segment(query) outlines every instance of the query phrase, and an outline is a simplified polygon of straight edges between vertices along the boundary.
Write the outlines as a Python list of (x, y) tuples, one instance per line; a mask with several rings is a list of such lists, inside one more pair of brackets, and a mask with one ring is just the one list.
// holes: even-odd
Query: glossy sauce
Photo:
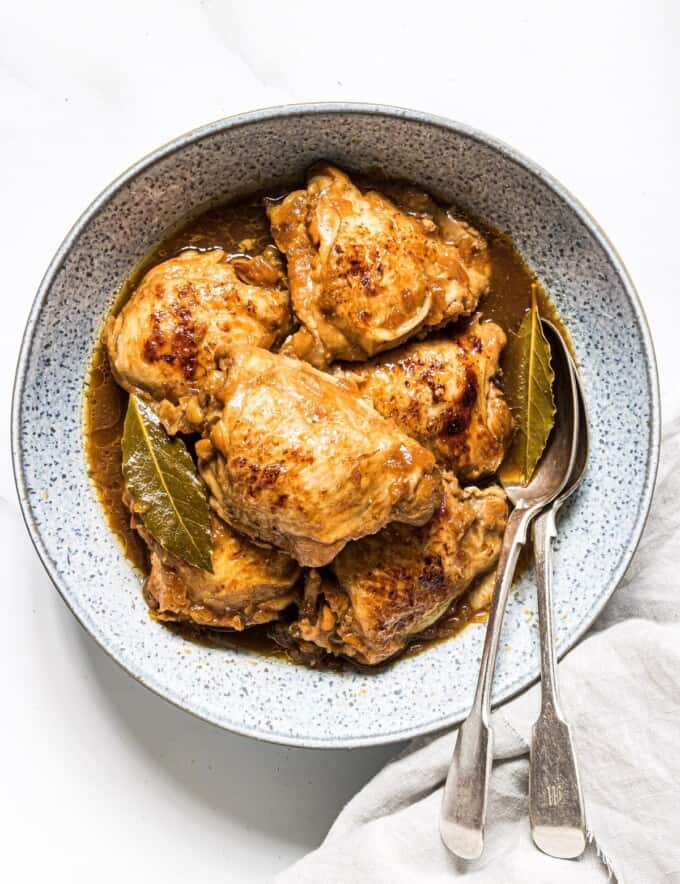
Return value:
[[(85, 437), (89, 471), (110, 525), (122, 544), (127, 557), (144, 576), (148, 572), (148, 560), (145, 544), (129, 526), (129, 514), (122, 501), (121, 439), (128, 396), (113, 379), (104, 347), (96, 347), (86, 387)], [(188, 248), (207, 249), (220, 247), (230, 254), (257, 254), (272, 241), (261, 195), (242, 201), (210, 209), (182, 226), (159, 245), (136, 267), (123, 287), (115, 304), (114, 313), (121, 308), (148, 269)], [(491, 257), (492, 275), (490, 290), (479, 305), (483, 317), (493, 319), (508, 333), (517, 329), (530, 303), (532, 285), (536, 279), (507, 236), (469, 219), (486, 237)], [(222, 647), (241, 648), (289, 660), (289, 654), (270, 637), (268, 625), (255, 627), (240, 633), (199, 628), (190, 624), (164, 624), (187, 639)], [(455, 635), (471, 622), (484, 622), (485, 615), (472, 611), (464, 594), (440, 620), (412, 643), (405, 655), (412, 655)], [(540, 313), (556, 322), (566, 331), (549, 299), (539, 285), (538, 296)], [(398, 201), (410, 188), (397, 182), (381, 182), (373, 185)], [(512, 367), (502, 361), (501, 365), (507, 377)]]

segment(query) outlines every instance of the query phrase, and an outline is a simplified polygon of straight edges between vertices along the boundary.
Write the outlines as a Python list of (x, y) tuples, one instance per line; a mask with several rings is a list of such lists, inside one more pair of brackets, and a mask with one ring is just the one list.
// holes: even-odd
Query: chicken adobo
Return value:
[(173, 622), (189, 621), (198, 625), (239, 630), (258, 624), (277, 620), (282, 612), (298, 599), (300, 566), (282, 551), (257, 545), (234, 531), (216, 516), (212, 514), (211, 523), (213, 573), (209, 573), (193, 566), (163, 549), (138, 523), (137, 527), (148, 544), (150, 556), (150, 570), (146, 585), (147, 598), (158, 619)]
[(302, 326), (287, 343), (285, 350), (322, 367), (335, 360), (359, 361), (396, 346), (418, 333), (471, 314), (489, 283), (490, 268), (484, 240), (469, 227), (466, 234), (460, 226), (447, 237), (432, 216), (409, 215), (374, 190), (363, 194), (344, 173), (330, 166), (321, 166), (311, 174), (306, 189), (290, 193), (282, 202), (268, 207), (274, 240), (287, 259), (293, 307)]
[[(209, 226), (196, 219), (168, 241), (140, 274), (121, 310), (106, 323), (103, 342), (123, 409), (107, 423), (97, 417), (98, 400), (90, 399), (88, 442), (94, 479), (98, 481), (97, 438), (122, 442), (116, 490), (128, 508), (127, 519), (148, 549), (145, 595), (155, 620), (239, 632), (264, 623), (295, 658), (314, 664), (333, 657), (373, 666), (395, 657), (466, 598), (474, 611), (485, 607), (508, 513), (506, 496), (494, 478), (512, 437), (513, 420), (503, 392), (502, 354), (512, 325), (488, 307), (503, 300), (503, 286), (513, 284), (527, 297), (532, 278), (520, 260), (512, 271), (495, 272), (495, 239), (412, 187), (368, 185), (325, 163), (312, 168), (303, 188), (249, 202), (247, 226), (239, 227), (238, 205), (212, 211)], [(165, 537), (159, 512), (178, 524)], [(181, 537), (194, 532), (197, 559)]]
[(107, 323), (105, 337), (111, 366), (118, 383), (130, 393), (139, 392), (157, 407), (168, 432), (190, 432), (200, 427), (205, 419), (204, 409), (224, 381), (219, 365), (226, 349), (232, 343), (243, 342), (269, 348), (279, 343), (291, 327), (290, 302), (283, 267), (275, 249), (271, 248), (256, 257), (238, 256), (231, 258), (220, 248), (206, 252), (187, 250), (149, 270), (119, 314)]
[(470, 585), (474, 578), (492, 568), (498, 557), (507, 516), (506, 498), (501, 489), (494, 486), (484, 490), (471, 486), (462, 489), (453, 475), (444, 473), (445, 496), (435, 516), (421, 529), (392, 524), (379, 533), (348, 545), (335, 559), (323, 575), (313, 569), (307, 574), (304, 599), (300, 607), (300, 617), (288, 627), (294, 638), (317, 645), (331, 653), (345, 655), (366, 664), (380, 663), (403, 649), (411, 638), (437, 620)]
[(303, 362), (245, 345), (232, 347), (225, 359), (227, 380), (218, 397), (225, 405), (208, 438), (196, 443), (200, 473), (211, 493), (211, 504), (225, 521), (256, 540), (267, 542), (289, 552), (304, 566), (326, 565), (351, 540), (375, 533), (391, 521), (420, 525), (430, 519), (441, 498), (441, 483), (432, 454), (331, 378)]
[(334, 374), (347, 381), (362, 395), (368, 398), (376, 410), (393, 421), (412, 437), (431, 450), (443, 466), (453, 470), (461, 479), (472, 480), (494, 473), (500, 466), (512, 428), (512, 417), (496, 381), (500, 356), (507, 338), (503, 331), (495, 322), (476, 322), (457, 334), (440, 334), (421, 342), (412, 343), (362, 364), (337, 367)]

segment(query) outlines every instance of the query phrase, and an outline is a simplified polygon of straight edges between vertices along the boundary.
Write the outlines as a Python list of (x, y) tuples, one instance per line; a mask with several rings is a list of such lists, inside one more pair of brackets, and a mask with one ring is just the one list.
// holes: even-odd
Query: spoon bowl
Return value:
[(552, 323), (541, 319), (549, 341), (555, 378), (553, 389), (556, 411), (554, 425), (544, 451), (529, 483), (525, 485), (501, 481), (511, 503), (521, 511), (540, 511), (561, 495), (571, 478), (575, 462), (579, 455), (580, 415), (579, 383), (574, 365), (564, 339)]
[[(590, 445), (585, 397), (579, 374), (569, 353), (568, 359), (574, 382), (574, 388), (577, 398), (577, 435), (573, 457), (571, 472), (563, 489), (553, 505), (553, 512), (556, 513), (557, 509), (576, 491), (583, 481), (589, 457)], [(550, 321), (542, 319), (542, 324), (549, 337), (549, 341), (559, 346), (559, 342), (563, 342), (563, 338), (560, 332)]]

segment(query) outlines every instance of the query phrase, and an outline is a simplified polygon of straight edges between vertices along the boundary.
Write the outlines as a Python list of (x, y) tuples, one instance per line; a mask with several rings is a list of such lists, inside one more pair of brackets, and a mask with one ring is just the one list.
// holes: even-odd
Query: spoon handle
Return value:
[(520, 550), (526, 540), (527, 525), (532, 515), (526, 510), (514, 509), (509, 518), (497, 568), (496, 579), (484, 644), (476, 693), (469, 716), (460, 727), (445, 786), (440, 818), (440, 832), (443, 842), (451, 852), (464, 859), (475, 859), (480, 856), (483, 848), (488, 789), (493, 757), (493, 734), (490, 724), (491, 689), (503, 617)]
[(582, 854), (586, 844), (584, 806), (572, 736), (559, 704), (553, 626), (552, 577), (552, 540), (555, 535), (555, 513), (558, 507), (554, 505), (539, 515), (533, 523), (533, 533), (538, 601), (541, 659), (541, 712), (532, 732), (530, 759), (529, 808), (532, 837), (537, 847), (549, 855), (560, 858), (575, 858)]

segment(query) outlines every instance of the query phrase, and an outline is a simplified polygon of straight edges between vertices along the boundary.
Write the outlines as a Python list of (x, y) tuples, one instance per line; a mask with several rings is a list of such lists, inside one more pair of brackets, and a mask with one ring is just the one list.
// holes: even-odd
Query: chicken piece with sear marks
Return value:
[(404, 212), (388, 199), (374, 191), (362, 193), (343, 172), (326, 164), (312, 169), (306, 189), (292, 192), (282, 202), (269, 205), (268, 212), (274, 241), (287, 258), (292, 304), (303, 326), (284, 344), (284, 350), (323, 368), (335, 360), (360, 361), (398, 345), (422, 331), (432, 329), (473, 312), (490, 279), (490, 263), (485, 241), (470, 227), (439, 212), (446, 223), (440, 224), (430, 215)]
[(167, 552), (144, 529), (140, 531), (149, 546), (151, 567), (145, 586), (145, 593), (157, 619), (172, 622), (188, 622), (201, 626), (239, 631), (251, 626), (278, 620), (283, 610), (299, 599), (300, 568), (295, 561), (281, 551), (257, 545), (234, 531), (216, 516), (211, 515), (213, 574), (204, 571)]
[(506, 341), (505, 332), (494, 322), (474, 322), (465, 330), (454, 335), (443, 333), (423, 341), (409, 344), (360, 365), (335, 366), (333, 373), (369, 399), (378, 412), (396, 422), (403, 430), (433, 452), (442, 466), (453, 471), (459, 478), (470, 481), (495, 472), (502, 461), (512, 430), (512, 418), (502, 393), (494, 380), (498, 372), (500, 355)]
[(190, 432), (201, 428), (207, 421), (205, 410), (212, 401), (212, 394), (223, 384), (220, 362), (226, 347), (233, 342), (243, 342), (267, 348), (276, 346), (291, 329), (291, 317), (288, 288), (280, 257), (275, 248), (270, 247), (256, 257), (241, 256), (230, 259), (222, 248), (208, 251), (186, 250), (149, 270), (118, 315), (109, 320), (104, 335), (113, 372), (120, 385), (130, 392), (138, 393), (155, 407), (168, 432)]
[(287, 551), (305, 566), (325, 565), (350, 541), (378, 531), (391, 521), (417, 525), (425, 523), (437, 508), (441, 494), (441, 480), (431, 453), (377, 413), (368, 403), (307, 363), (243, 345), (232, 347), (225, 358), (226, 382), (219, 395), (225, 407), (207, 438), (196, 443), (200, 474), (211, 492), (211, 504), (225, 521), (244, 534)]
[(317, 647), (332, 655), (347, 657), (363, 664), (376, 665), (403, 651), (410, 641), (442, 616), (450, 606), (471, 584), (475, 578), (493, 568), (499, 557), (508, 510), (504, 492), (496, 485), (483, 490), (470, 486), (461, 488), (453, 475), (445, 473), (443, 502), (431, 522), (419, 528), (392, 524), (378, 534), (347, 545), (327, 569), (309, 571), (306, 579), (305, 594), (297, 621), (282, 629), (311, 659)]

